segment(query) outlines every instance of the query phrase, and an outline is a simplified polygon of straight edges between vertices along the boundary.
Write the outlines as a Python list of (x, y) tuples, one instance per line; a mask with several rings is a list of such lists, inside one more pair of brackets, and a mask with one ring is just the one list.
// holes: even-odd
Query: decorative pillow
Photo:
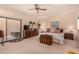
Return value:
[(55, 30), (55, 33), (60, 33), (60, 30)]
[(47, 28), (46, 32), (50, 32), (50, 28)]
[(55, 33), (62, 33), (63, 31), (63, 29), (57, 28), (55, 29)]

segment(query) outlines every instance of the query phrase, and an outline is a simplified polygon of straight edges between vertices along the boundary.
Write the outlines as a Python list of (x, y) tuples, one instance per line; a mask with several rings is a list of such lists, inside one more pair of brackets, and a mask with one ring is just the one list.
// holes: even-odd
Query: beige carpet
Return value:
[(77, 50), (78, 52), (79, 48), (78, 50), (76, 41), (70, 40), (65, 40), (64, 44), (62, 45), (55, 43), (54, 42), (51, 46), (43, 44), (42, 45), (39, 41), (38, 35), (37, 37), (33, 37), (29, 39), (24, 39), (23, 41), (11, 43), (7, 42), (9, 43), (5, 43), (5, 46), (0, 45), (0, 53), (19, 53), (17, 54), (21, 53), (24, 54), (33, 53), (33, 54), (37, 53), (41, 54), (39, 53), (46, 54), (50, 54), (48, 53), (53, 54), (60, 54), (64, 53), (68, 50)]

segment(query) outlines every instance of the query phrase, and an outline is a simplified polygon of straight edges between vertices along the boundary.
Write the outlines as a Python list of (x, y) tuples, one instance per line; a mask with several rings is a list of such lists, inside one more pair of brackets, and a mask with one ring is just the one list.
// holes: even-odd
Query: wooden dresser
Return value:
[(74, 35), (71, 33), (64, 33), (64, 39), (68, 39), (73, 40)]
[(36, 29), (31, 30), (27, 29), (26, 31), (25, 29), (23, 34), (25, 35), (23, 35), (24, 39), (29, 38), (35, 36), (39, 35), (38, 34), (38, 30)]

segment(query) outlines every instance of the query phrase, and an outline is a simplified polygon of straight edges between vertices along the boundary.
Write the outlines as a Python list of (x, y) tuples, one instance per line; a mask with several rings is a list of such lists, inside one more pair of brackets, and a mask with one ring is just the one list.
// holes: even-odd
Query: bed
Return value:
[(39, 33), (39, 36), (43, 35), (47, 35), (46, 34), (54, 37), (51, 38), (53, 38), (53, 42), (60, 43), (58, 44), (63, 44), (64, 42), (64, 33), (48, 33), (44, 32), (46, 33)]

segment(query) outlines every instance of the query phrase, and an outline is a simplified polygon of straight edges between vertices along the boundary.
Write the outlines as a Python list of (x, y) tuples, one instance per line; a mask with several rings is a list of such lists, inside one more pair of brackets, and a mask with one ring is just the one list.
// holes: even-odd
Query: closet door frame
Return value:
[(21, 34), (20, 37), (22, 40), (22, 20), (14, 18), (4, 17), (5, 16), (0, 16), (0, 18), (4, 18), (6, 22), (6, 26), (5, 24), (6, 28), (5, 31), (6, 29), (6, 41), (4, 41), (4, 43), (6, 42), (10, 42), (7, 40), (7, 28), (8, 30), (7, 26), (8, 28), (7, 23), (7, 19), (20, 21), (20, 30)]

